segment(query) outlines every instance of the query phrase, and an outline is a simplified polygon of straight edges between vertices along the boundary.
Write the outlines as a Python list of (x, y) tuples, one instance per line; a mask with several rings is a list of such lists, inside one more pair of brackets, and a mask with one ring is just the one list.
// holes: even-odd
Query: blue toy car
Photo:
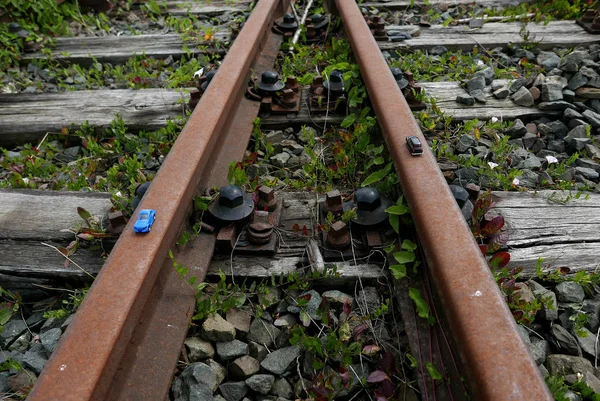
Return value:
[(155, 210), (149, 209), (144, 209), (139, 212), (138, 218), (134, 225), (134, 232), (139, 233), (146, 233), (150, 231), (154, 222), (156, 213)]

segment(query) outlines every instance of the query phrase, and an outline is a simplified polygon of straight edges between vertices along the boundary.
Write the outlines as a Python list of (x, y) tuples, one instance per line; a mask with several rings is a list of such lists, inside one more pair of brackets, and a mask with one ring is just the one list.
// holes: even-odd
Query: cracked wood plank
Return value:
[(47, 133), (60, 134), (62, 127), (77, 128), (87, 122), (93, 127), (101, 131), (108, 127), (118, 113), (132, 131), (147, 130), (156, 130), (166, 125), (166, 120), (185, 115), (189, 94), (180, 89), (154, 89), (136, 90), (128, 89), (126, 90), (108, 90), (31, 94), (10, 94), (0, 95), (0, 146), (6, 148), (27, 143), (38, 143)]
[[(435, 98), (436, 104), (446, 115), (451, 116), (453, 120), (462, 120), (462, 121), (475, 119), (482, 120), (488, 120), (494, 117), (499, 119), (510, 120), (520, 118), (529, 119), (533, 119), (551, 115), (561, 115), (560, 111), (544, 111), (540, 110), (536, 107), (524, 107), (516, 105), (509, 98), (503, 99), (496, 99), (492, 94), (492, 90), (490, 86), (485, 87), (484, 91), (487, 102), (484, 104), (476, 102), (474, 106), (469, 106), (457, 103), (456, 98), (459, 94), (463, 94), (467, 93), (459, 82), (423, 82), (419, 83), (424, 90), (426, 95)], [(508, 84), (507, 80), (498, 80), (504, 82)]]
[(595, 271), (600, 267), (600, 229), (600, 193), (584, 193), (576, 200), (577, 192), (546, 190), (534, 192), (492, 192), (495, 203), (494, 210), (504, 216), (509, 238), (508, 245), (511, 256), (510, 266), (524, 266), (523, 274), (528, 277), (535, 276), (535, 269), (538, 258), (544, 258), (543, 269), (547, 271), (553, 271), (558, 267), (568, 266), (573, 273), (580, 270)]
[[(505, 23), (487, 23), (481, 28), (471, 28), (467, 25), (457, 25), (445, 27), (441, 25), (436, 25), (429, 27), (420, 27), (418, 36), (401, 42), (378, 42), (380, 49), (388, 51), (414, 49), (429, 49), (435, 46), (444, 46), (450, 50), (472, 51), (475, 46), (483, 47), (488, 50), (498, 47), (506, 48), (509, 43), (520, 44), (526, 43), (520, 33), (523, 25), (517, 22)], [(530, 41), (536, 42), (539, 49), (551, 49), (555, 47), (573, 47), (586, 46), (600, 41), (597, 35), (591, 35), (573, 21), (552, 21), (547, 24), (528, 23), (526, 27), (530, 34)], [(386, 27), (388, 33), (395, 31), (404, 31), (408, 32), (414, 27), (410, 26), (391, 25)]]
[(455, 0), (451, 1), (445, 0), (394, 0), (390, 1), (386, 0), (387, 1), (374, 1), (364, 2), (360, 4), (361, 7), (394, 10), (400, 10), (408, 8), (427, 6), (432, 6), (441, 4), (445, 4), (450, 6), (457, 5), (476, 5), (484, 7), (494, 7), (516, 5), (530, 1), (528, 0)]
[[(56, 250), (43, 244), (66, 247), (74, 238), (74, 234), (61, 232), (62, 229), (75, 228), (83, 222), (77, 211), (77, 207), (83, 207), (93, 215), (102, 217), (112, 210), (111, 195), (107, 193), (94, 193), (0, 189), (0, 256), (0, 287), (28, 293), (42, 291), (40, 285), (64, 288), (65, 283), (81, 283), (91, 280), (88, 275), (72, 263), (65, 265), (66, 258)], [(98, 273), (104, 262), (102, 249), (86, 248), (82, 246), (71, 256), (72, 260), (93, 276)], [(110, 249), (107, 242), (106, 251)]]
[(176, 0), (174, 1), (167, 1), (165, 5), (166, 9), (165, 14), (176, 16), (185, 16), (190, 14), (207, 17), (215, 17), (227, 13), (239, 13), (247, 11), (252, 1), (243, 0), (239, 1), (209, 1), (202, 3), (196, 1)]
[[(83, 36), (57, 38), (50, 57), (55, 60), (87, 66), (91, 65), (94, 61), (105, 63), (121, 64), (135, 56), (153, 57), (159, 59), (164, 59), (170, 56), (177, 59), (187, 54), (194, 56), (206, 54), (225, 54), (225, 46), (229, 39), (229, 32), (215, 31), (216, 42), (220, 45), (216, 48), (212, 47), (215, 42), (207, 42), (200, 40), (182, 42), (180, 34), (153, 34), (128, 36), (124, 35), (120, 36), (89, 37)], [(22, 60), (26, 62), (43, 59), (48, 59), (46, 55), (40, 52), (23, 54)]]

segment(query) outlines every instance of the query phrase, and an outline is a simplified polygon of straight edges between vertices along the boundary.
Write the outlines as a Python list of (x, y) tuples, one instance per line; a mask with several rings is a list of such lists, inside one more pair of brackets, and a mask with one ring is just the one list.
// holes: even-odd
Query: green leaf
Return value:
[(389, 218), (390, 225), (391, 225), (395, 232), (399, 234), (399, 219), (398, 215), (393, 214), (389, 214), (388, 218)]
[(341, 124), (340, 124), (342, 128), (347, 128), (353, 125), (356, 119), (356, 115), (353, 113), (345, 117)]
[(432, 379), (437, 380), (442, 380), (443, 378), (441, 374), (431, 362), (427, 362), (429, 363), (426, 363), (426, 368), (428, 372)]
[(307, 73), (301, 78), (300, 79), (298, 82), (299, 85), (307, 85), (311, 83), (312, 83), (313, 79), (312, 75), (309, 73)]
[(405, 277), (406, 275), (406, 266), (404, 265), (397, 264), (389, 267), (390, 270), (395, 278), (399, 280)]
[(413, 251), (417, 249), (417, 245), (411, 241), (407, 239), (405, 240), (404, 240), (401, 246), (402, 249), (409, 251)]
[(400, 264), (404, 264), (412, 262), (415, 260), (415, 256), (414, 252), (405, 251), (401, 251), (393, 254), (394, 257), (396, 261)]
[(5, 307), (5, 308), (0, 309), (0, 326), (2, 326), (8, 322), (12, 315), (12, 309), (10, 308)]
[(77, 207), (77, 212), (81, 218), (87, 222), (91, 217), (91, 214), (85, 209), (81, 207)]
[(369, 175), (362, 184), (361, 186), (364, 187), (372, 184), (379, 181), (389, 174), (391, 170), (392, 166), (392, 162), (387, 165), (382, 169), (375, 172)]
[(430, 315), (430, 311), (429, 306), (423, 298), (422, 298), (420, 290), (413, 288), (409, 288), (409, 296), (415, 304), (417, 311), (418, 315), (422, 318), (426, 319), (430, 325), (434, 323), (435, 319)]
[(418, 362), (417, 361), (410, 353), (407, 353), (405, 354), (407, 358), (410, 362), (410, 367), (412, 368), (416, 368), (418, 366)]
[(389, 207), (384, 211), (387, 213), (391, 215), (403, 215), (409, 212), (409, 208), (407, 206), (403, 205), (394, 205)]

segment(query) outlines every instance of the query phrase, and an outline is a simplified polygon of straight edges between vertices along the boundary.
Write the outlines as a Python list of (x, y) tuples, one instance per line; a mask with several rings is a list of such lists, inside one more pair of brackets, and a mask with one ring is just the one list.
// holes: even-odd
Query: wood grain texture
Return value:
[[(57, 247), (65, 247), (75, 238), (74, 234), (61, 232), (62, 229), (77, 228), (83, 222), (77, 211), (77, 207), (83, 207), (93, 215), (101, 218), (112, 209), (109, 193), (94, 193), (0, 189), (0, 256), (0, 287), (18, 291), (31, 291), (38, 292), (43, 289), (38, 285), (63, 288), (67, 285), (88, 282), (92, 279), (77, 266), (71, 263), (65, 266), (66, 258), (56, 250), (43, 244), (47, 244)], [(102, 254), (104, 250), (88, 248), (83, 244), (70, 258), (89, 274), (94, 275), (98, 273), (104, 262)], [(113, 241), (104, 241), (106, 251), (110, 251)]]
[(460, 4), (467, 5), (476, 4), (485, 7), (492, 7), (512, 5), (517, 5), (521, 3), (528, 2), (528, 0), (454, 0), (450, 1), (446, 0), (430, 0), (426, 1), (422, 0), (394, 0), (390, 1), (370, 1), (361, 3), (361, 7), (393, 10), (425, 6), (428, 4), (433, 5), (446, 4), (451, 6)]
[(534, 192), (492, 192), (496, 204), (494, 209), (504, 216), (509, 238), (508, 244), (511, 256), (511, 266), (524, 266), (524, 276), (533, 276), (538, 258), (544, 258), (544, 270), (550, 271), (563, 266), (569, 267), (573, 273), (580, 270), (594, 271), (600, 267), (600, 210), (600, 193), (583, 194), (579, 199), (575, 199), (576, 192), (546, 190)]
[(177, 16), (183, 16), (191, 14), (199, 16), (209, 17), (213, 17), (221, 15), (225, 13), (230, 13), (243, 12), (248, 10), (251, 1), (208, 1), (201, 3), (196, 1), (184, 0), (178, 0), (174, 1), (166, 1), (166, 14)]
[[(188, 53), (195, 56), (202, 54), (226, 53), (223, 45), (216, 49), (206, 48), (210, 44), (201, 40), (194, 42), (183, 42), (178, 34), (148, 34), (148, 35), (89, 37), (82, 36), (57, 38), (51, 54), (51, 59), (88, 66), (95, 60), (104, 63), (120, 64), (125, 62), (135, 55), (164, 59), (170, 56), (177, 59)], [(26, 62), (40, 59), (44, 59), (48, 57), (40, 52), (24, 54), (22, 60)], [(229, 39), (229, 33), (215, 31), (215, 39), (223, 44)]]
[(37, 143), (47, 133), (60, 133), (62, 127), (79, 127), (86, 122), (100, 130), (107, 128), (116, 115), (120, 115), (132, 130), (156, 130), (166, 125), (168, 119), (185, 115), (185, 106), (190, 96), (183, 90), (152, 89), (136, 90), (109, 90), (30, 94), (12, 94), (0, 95), (0, 147), (9, 147), (30, 142)]
[[(420, 84), (423, 88), (427, 96), (435, 97), (437, 106), (446, 114), (456, 120), (470, 120), (475, 119), (484, 120), (488, 120), (494, 117), (499, 119), (510, 120), (521, 118), (526, 118), (531, 119), (551, 115), (559, 115), (561, 112), (552, 112), (539, 110), (537, 107), (524, 107), (516, 105), (508, 98), (500, 100), (495, 98), (492, 94), (491, 86), (487, 86), (484, 91), (486, 97), (487, 103), (483, 104), (478, 102), (471, 106), (460, 104), (456, 102), (456, 97), (460, 94), (467, 94), (466, 90), (462, 88), (460, 82), (424, 82)], [(498, 80), (508, 83), (508, 81)]]
[(0, 241), (6, 239), (19, 240), (64, 241), (73, 239), (73, 234), (61, 232), (59, 230), (73, 228), (80, 225), (83, 221), (77, 212), (77, 207), (82, 207), (95, 216), (104, 216), (112, 209), (111, 195), (107, 193), (94, 193), (26, 190), (16, 190), (0, 189), (0, 235)]
[[(496, 23), (487, 23), (481, 28), (472, 29), (467, 25), (457, 25), (445, 27), (441, 25), (436, 25), (429, 27), (420, 27), (418, 36), (402, 42), (378, 42), (380, 49), (388, 51), (408, 49), (428, 49), (434, 46), (444, 46), (450, 50), (457, 50), (470, 51), (476, 46), (483, 47), (488, 50), (497, 47), (506, 48), (509, 43), (521, 44), (525, 43), (520, 34), (522, 27), (520, 23), (513, 22), (509, 23)], [(531, 33), (530, 39), (538, 44), (539, 49), (551, 49), (558, 46), (567, 47), (585, 46), (600, 41), (597, 35), (591, 35), (573, 21), (552, 21), (546, 25), (534, 23), (527, 24), (527, 30)], [(405, 31), (410, 26), (387, 26), (386, 30), (390, 33), (394, 31)]]

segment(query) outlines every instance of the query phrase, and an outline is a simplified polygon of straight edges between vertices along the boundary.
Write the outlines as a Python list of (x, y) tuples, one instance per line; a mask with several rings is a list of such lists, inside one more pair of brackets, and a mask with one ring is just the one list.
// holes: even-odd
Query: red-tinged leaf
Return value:
[(87, 222), (91, 217), (91, 215), (88, 211), (83, 208), (79, 207), (77, 207), (77, 212), (81, 218)]
[(349, 380), (350, 376), (349, 371), (341, 367), (339, 368), (340, 372), (340, 377), (342, 384), (345, 387), (343, 388), (347, 388), (349, 384)]
[(308, 229), (305, 224), (302, 228), (302, 235), (304, 236), (308, 236)]
[(367, 381), (369, 383), (378, 383), (382, 382), (386, 380), (390, 380), (390, 378), (384, 372), (380, 370), (377, 370), (373, 372), (368, 376)]
[(393, 397), (395, 389), (395, 388), (394, 384), (390, 381), (384, 381), (380, 383), (379, 388), (380, 395), (384, 397), (389, 398)]
[(301, 300), (305, 300), (307, 302), (311, 300), (312, 296), (312, 294), (310, 293), (308, 293), (298, 297)]
[(570, 268), (566, 267), (561, 267), (557, 269), (559, 270), (559, 272), (563, 275), (565, 275), (569, 273), (570, 272)]
[(64, 255), (67, 256), (69, 255), (69, 250), (67, 248), (61, 247), (57, 247), (57, 250)]
[(77, 237), (83, 240), (89, 241), (94, 240), (94, 236), (90, 234), (81, 233), (77, 235)]
[(378, 346), (373, 344), (371, 345), (367, 345), (363, 348), (362, 353), (363, 354), (369, 356), (375, 355), (375, 354), (381, 350), (382, 349)]
[(71, 262), (67, 259), (65, 259), (64, 265), (63, 263), (64, 268), (68, 268), (68, 267), (70, 263)]
[(483, 255), (486, 255), (488, 251), (488, 245), (484, 244), (479, 244), (479, 246), (480, 250)]
[(350, 301), (345, 301), (343, 305), (343, 312), (348, 316), (349, 316), (351, 312), (351, 308), (352, 304)]
[(493, 235), (489, 243), (490, 246), (494, 248), (499, 248), (507, 244), (509, 237), (508, 232), (502, 232), (502, 231), (498, 233), (494, 235)]
[(376, 396), (375, 400), (378, 401), (388, 401), (390, 400), (386, 397), (380, 394), (376, 394), (375, 396)]
[(493, 218), (490, 222), (485, 225), (482, 231), (484, 235), (489, 236), (493, 235), (498, 233), (504, 225), (504, 218), (501, 216), (495, 216), (497, 217)]
[(355, 340), (358, 340), (361, 334), (368, 328), (368, 324), (365, 323), (355, 327), (352, 334)]
[(378, 366), (380, 370), (382, 370), (387, 374), (390, 376), (395, 372), (396, 368), (396, 361), (392, 353), (390, 352), (385, 352), (383, 355), (381, 360)]
[(328, 401), (331, 390), (328, 389), (321, 385), (319, 385), (311, 387), (310, 392), (314, 394), (314, 400), (317, 401)]
[(506, 266), (510, 261), (510, 254), (507, 252), (499, 252), (495, 254), (494, 254), (489, 261), (489, 265), (493, 270), (500, 269)]
[(293, 225), (292, 229), (294, 233), (298, 233), (300, 229), (299, 224), (298, 225), (297, 223)]

